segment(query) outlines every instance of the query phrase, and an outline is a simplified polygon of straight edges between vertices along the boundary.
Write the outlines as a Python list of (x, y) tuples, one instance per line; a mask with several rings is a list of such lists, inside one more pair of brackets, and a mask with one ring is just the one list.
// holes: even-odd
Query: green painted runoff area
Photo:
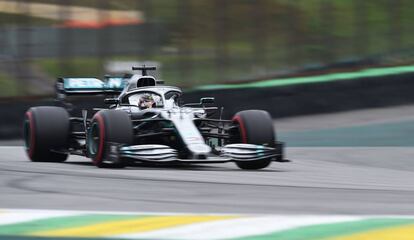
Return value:
[(62, 217), (56, 217), (44, 219), (30, 221), (21, 223), (14, 224), (0, 225), (0, 235), (30, 235), (30, 233), (42, 231), (48, 231), (67, 228), (84, 226), (90, 224), (102, 223), (104, 222), (121, 220), (143, 218), (148, 216), (122, 215), (110, 215), (92, 214), (87, 215), (83, 215)]
[(7, 235), (1, 236), (0, 234), (0, 240), (56, 240), (60, 239), (61, 240), (103, 240), (101, 239), (110, 240), (122, 240), (120, 239), (101, 238), (81, 238), (63, 237), (59, 238), (55, 237), (51, 238), (52, 237), (42, 237), (24, 236), (15, 236)]
[(236, 240), (265, 240), (269, 239), (292, 240), (317, 240), (335, 237), (344, 236), (367, 231), (411, 224), (413, 224), (414, 220), (410, 219), (369, 219), (367, 220), (356, 221), (348, 222), (344, 222), (332, 224), (327, 224), (315, 225), (303, 227), (296, 228), (263, 235), (259, 236), (255, 236), (240, 238)]
[[(314, 225), (295, 228), (277, 232), (260, 235), (249, 236), (241, 238), (235, 238), (238, 240), (259, 240), (272, 239), (295, 240), (311, 240), (324, 239), (334, 237), (345, 236), (353, 234), (372, 230), (376, 230), (414, 224), (414, 219), (409, 219), (387, 218), (382, 219), (369, 219), (357, 221), (342, 222), (338, 223)], [(43, 240), (50, 239), (52, 238), (23, 236), (19, 236), (19, 234), (12, 234), (8, 235), (4, 235), (0, 236), (0, 240)], [(100, 238), (75, 238), (65, 237), (63, 238), (53, 238), (54, 239), (77, 240), (81, 239), (86, 240), (95, 240)], [(40, 229), (35, 227), (30, 231), (36, 231)], [(109, 240), (115, 240), (111, 238), (105, 238)], [(96, 216), (88, 216), (92, 218)]]
[(414, 66), (401, 66), (399, 67), (377, 68), (360, 70), (360, 71), (341, 73), (334, 73), (322, 75), (291, 78), (286, 78), (266, 80), (247, 83), (237, 84), (228, 84), (206, 85), (194, 88), (194, 90), (238, 89), (249, 88), (281, 87), (286, 86), (303, 84), (307, 84), (329, 82), (337, 81), (342, 80), (355, 80), (363, 78), (369, 78), (410, 73), (414, 73)]

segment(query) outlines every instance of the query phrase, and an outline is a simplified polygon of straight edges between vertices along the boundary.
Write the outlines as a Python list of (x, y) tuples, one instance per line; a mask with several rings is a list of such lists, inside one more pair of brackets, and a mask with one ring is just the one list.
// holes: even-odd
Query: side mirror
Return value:
[(205, 97), (200, 99), (200, 103), (201, 105), (208, 104), (214, 104), (215, 102), (215, 98), (213, 97)]
[(104, 103), (107, 104), (111, 105), (116, 104), (120, 103), (118, 102), (120, 101), (116, 98), (106, 98), (105, 100), (104, 98)]

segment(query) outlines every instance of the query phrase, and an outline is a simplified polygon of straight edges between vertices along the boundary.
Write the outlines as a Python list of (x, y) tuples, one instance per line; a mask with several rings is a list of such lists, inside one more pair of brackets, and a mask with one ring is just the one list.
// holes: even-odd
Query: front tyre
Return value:
[[(237, 113), (233, 118), (233, 122), (239, 126), (238, 136), (236, 138), (238, 142), (245, 143), (261, 145), (265, 145), (270, 147), (274, 147), (275, 143), (275, 132), (272, 119), (269, 113), (265, 111), (259, 110), (245, 110)], [(249, 170), (255, 170), (265, 168), (270, 165), (272, 159), (261, 159), (257, 160), (242, 162), (240, 161), (236, 163), (239, 168)]]
[(66, 160), (69, 154), (64, 153), (67, 149), (69, 140), (70, 128), (70, 122), (69, 115), (64, 108), (48, 106), (43, 106), (41, 107), (35, 107), (31, 108), (26, 112), (24, 121), (23, 132), (26, 152), (30, 160), (34, 162), (62, 162)]
[(133, 129), (131, 120), (129, 116), (126, 112), (119, 110), (102, 110), (95, 114), (92, 120), (91, 126), (88, 132), (87, 146), (88, 154), (92, 159), (93, 164), (98, 167), (109, 167), (118, 168), (126, 166), (125, 165), (121, 158), (117, 162), (107, 163), (103, 162), (107, 158), (108, 150), (107, 152), (108, 143), (114, 143), (132, 145), (133, 141)]

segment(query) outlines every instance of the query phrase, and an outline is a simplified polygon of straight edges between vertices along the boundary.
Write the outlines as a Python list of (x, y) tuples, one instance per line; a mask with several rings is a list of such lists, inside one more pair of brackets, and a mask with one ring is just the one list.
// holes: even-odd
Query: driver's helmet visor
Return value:
[(153, 107), (153, 106), (157, 107), (161, 107), (163, 105), (161, 96), (159, 96), (155, 94), (150, 94), (147, 93), (143, 94), (138, 94), (129, 96), (128, 101), (129, 99), (129, 104), (133, 105), (137, 105), (140, 106), (145, 104), (145, 105)]
[(144, 95), (141, 99), (142, 102), (154, 102), (154, 98), (150, 95)]

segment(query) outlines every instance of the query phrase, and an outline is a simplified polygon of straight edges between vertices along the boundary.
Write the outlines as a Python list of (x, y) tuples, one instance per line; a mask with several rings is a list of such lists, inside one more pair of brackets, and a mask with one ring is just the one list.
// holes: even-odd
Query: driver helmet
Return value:
[(155, 107), (155, 101), (152, 95), (148, 94), (144, 94), (144, 95), (140, 97), (139, 104), (139, 108), (142, 109), (152, 108)]

